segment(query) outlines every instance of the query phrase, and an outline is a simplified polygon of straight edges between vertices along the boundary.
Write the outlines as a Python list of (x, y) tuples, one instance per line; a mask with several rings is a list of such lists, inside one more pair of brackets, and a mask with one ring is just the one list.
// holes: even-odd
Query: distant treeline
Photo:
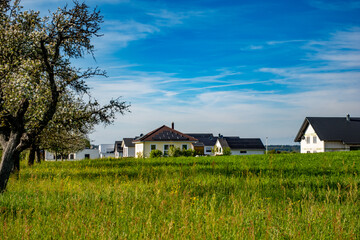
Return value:
[(268, 151), (272, 151), (273, 150), (277, 152), (300, 152), (300, 145), (268, 145)]

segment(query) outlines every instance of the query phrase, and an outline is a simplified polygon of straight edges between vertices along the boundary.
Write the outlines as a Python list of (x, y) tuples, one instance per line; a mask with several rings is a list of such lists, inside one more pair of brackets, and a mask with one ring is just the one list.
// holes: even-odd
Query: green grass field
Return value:
[(281, 154), (277, 155), (183, 158), (86, 160), (75, 162), (46, 162), (30, 168), (23, 165), (19, 176), (13, 175), (9, 181), (7, 191), (0, 196), (0, 239), (360, 239), (360, 151), (356, 152), (307, 154)]

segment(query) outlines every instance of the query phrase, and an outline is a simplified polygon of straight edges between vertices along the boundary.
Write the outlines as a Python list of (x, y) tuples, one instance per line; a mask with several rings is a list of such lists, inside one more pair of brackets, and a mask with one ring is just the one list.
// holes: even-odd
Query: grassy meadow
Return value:
[(23, 165), (20, 173), (10, 178), (7, 191), (0, 196), (0, 239), (360, 239), (360, 151), (355, 152), (304, 154), (286, 154), (254, 156), (202, 157), (176, 158), (87, 160), (72, 162), (46, 162), (30, 167)]

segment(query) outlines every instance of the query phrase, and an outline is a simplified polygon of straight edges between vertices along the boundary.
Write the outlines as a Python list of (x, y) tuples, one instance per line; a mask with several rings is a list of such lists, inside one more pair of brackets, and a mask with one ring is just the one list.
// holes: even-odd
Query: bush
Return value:
[(162, 151), (157, 149), (156, 150), (152, 150), (150, 153), (150, 158), (156, 158), (164, 156), (163, 155)]
[(183, 150), (182, 152), (182, 156), (188, 157), (195, 156), (195, 151), (191, 149), (187, 149), (189, 150)]
[(182, 150), (181, 152), (180, 148), (172, 146), (171, 146), (169, 150), (169, 156), (172, 157), (178, 157), (182, 155)]
[(226, 156), (230, 156), (231, 154), (231, 149), (228, 147), (227, 147), (223, 149), (223, 155)]

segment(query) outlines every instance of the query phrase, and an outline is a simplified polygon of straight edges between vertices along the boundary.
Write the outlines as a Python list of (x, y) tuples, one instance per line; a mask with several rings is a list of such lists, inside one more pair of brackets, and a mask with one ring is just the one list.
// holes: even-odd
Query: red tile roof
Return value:
[(133, 142), (152, 141), (193, 141), (193, 142), (197, 141), (197, 139), (188, 135), (182, 133), (178, 131), (164, 125), (144, 135), (139, 138), (134, 140)]

